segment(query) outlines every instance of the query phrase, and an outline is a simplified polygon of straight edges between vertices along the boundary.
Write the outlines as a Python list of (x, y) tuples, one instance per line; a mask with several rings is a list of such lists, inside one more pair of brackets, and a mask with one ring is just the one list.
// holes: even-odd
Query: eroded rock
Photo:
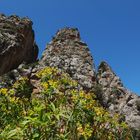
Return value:
[(99, 67), (98, 69), (97, 78), (98, 83), (102, 86), (103, 90), (103, 98), (102, 102), (108, 110), (109, 109), (111, 113), (116, 113), (116, 112), (125, 116), (125, 121), (135, 130), (139, 130), (140, 128), (140, 97), (126, 89), (123, 85), (119, 77), (115, 74), (111, 68), (106, 62), (102, 62)]
[(89, 50), (89, 49), (85, 43), (81, 41), (80, 35), (78, 29), (72, 28), (65, 28), (63, 29), (58, 31), (53, 39), (47, 46), (45, 51), (44, 51), (42, 59), (40, 61), (40, 65), (43, 66), (47, 66), (56, 67), (62, 70), (63, 70), (70, 75), (73, 79), (78, 80), (78, 81), (83, 87), (87, 89), (91, 89), (92, 88), (94, 83), (96, 80), (95, 75), (96, 77), (94, 63), (93, 64), (93, 59)]
[(19, 67), (17, 66), (23, 62), (30, 63), (35, 62), (38, 56), (38, 48), (35, 42), (34, 37), (34, 32), (32, 28), (32, 22), (30, 19), (26, 18), (21, 18), (17, 16), (13, 15), (8, 17), (2, 14), (0, 14), (0, 75), (4, 74), (13, 69)]
[[(140, 97), (126, 89), (123, 84), (119, 77), (115, 74), (111, 68), (106, 62), (102, 62), (99, 67), (97, 75), (96, 75), (93, 58), (90, 53), (89, 49), (85, 43), (81, 41), (80, 35), (78, 30), (74, 28), (65, 28), (58, 31), (46, 48), (41, 59), (38, 64), (36, 63), (29, 65), (26, 64), (28, 63), (36, 61), (38, 51), (37, 47), (34, 42), (34, 34), (32, 28), (32, 22), (27, 18), (22, 19), (16, 16), (7, 17), (3, 15), (0, 15), (0, 74), (7, 73), (0, 77), (0, 88), (10, 86), (22, 76), (28, 77), (33, 88), (33, 94), (39, 93), (39, 89), (38, 85), (39, 79), (36, 78), (36, 72), (43, 68), (47, 66), (56, 67), (70, 75), (72, 79), (77, 80), (81, 87), (85, 90), (93, 90), (97, 95), (97, 100), (99, 100), (102, 105), (112, 113), (118, 113), (124, 115), (125, 117), (124, 119), (128, 124), (135, 132), (134, 137), (139, 140), (140, 136), (138, 132), (140, 128)], [(14, 68), (17, 68), (11, 71), (9, 71)]]

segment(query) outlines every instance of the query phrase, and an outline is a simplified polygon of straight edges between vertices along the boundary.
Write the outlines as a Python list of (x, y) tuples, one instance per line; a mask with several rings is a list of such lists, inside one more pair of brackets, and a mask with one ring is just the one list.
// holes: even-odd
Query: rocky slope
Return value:
[(101, 62), (101, 63), (98, 69), (97, 78), (98, 83), (102, 86), (103, 90), (102, 95), (104, 100), (102, 101), (105, 107), (111, 111), (112, 112), (116, 112), (124, 115), (125, 116), (125, 120), (131, 127), (136, 129), (140, 129), (140, 97), (126, 89), (118, 76), (114, 73), (109, 65), (105, 62)]
[(38, 54), (38, 48), (34, 40), (34, 32), (32, 29), (32, 21), (27, 18), (21, 18), (17, 16), (13, 15), (8, 17), (2, 14), (0, 14), (0, 75), (1, 75), (11, 70), (12, 69), (17, 68), (19, 64), (20, 64), (23, 62), (30, 63), (36, 61)]
[[(35, 74), (38, 70), (43, 68), (47, 66), (56, 67), (65, 72), (69, 74), (73, 79), (78, 81), (82, 88), (86, 91), (92, 90), (96, 92), (97, 98), (103, 106), (107, 109), (112, 113), (118, 113), (124, 115), (124, 120), (128, 123), (130, 127), (137, 131), (136, 136), (135, 134), (136, 139), (139, 139), (138, 130), (140, 130), (140, 97), (133, 93), (127, 90), (123, 85), (119, 77), (114, 73), (109, 65), (105, 62), (101, 62), (96, 75), (93, 58), (86, 44), (81, 40), (80, 35), (78, 30), (73, 28), (65, 28), (58, 31), (51, 41), (47, 46), (39, 63), (26, 66), (26, 63), (29, 63), (35, 61), (37, 57), (37, 47), (34, 42), (34, 35), (32, 29), (32, 24), (30, 20), (26, 18), (21, 19), (15, 16), (6, 17), (2, 15), (0, 17), (1, 22), (0, 25), (0, 75), (7, 73), (0, 77), (0, 88), (13, 84), (19, 77), (23, 76), (27, 76), (34, 88), (34, 91), (38, 90)], [(7, 72), (14, 68), (18, 68), (11, 71), (8, 74)], [(21, 63), (25, 61), (25, 64)]]

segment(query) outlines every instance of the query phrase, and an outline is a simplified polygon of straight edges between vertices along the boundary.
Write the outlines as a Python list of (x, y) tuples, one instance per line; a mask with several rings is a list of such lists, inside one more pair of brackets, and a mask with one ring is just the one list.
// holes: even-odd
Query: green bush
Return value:
[[(8, 89), (4, 88), (0, 89), (0, 139), (3, 140), (131, 140), (131, 132), (127, 125), (124, 122), (120, 123), (119, 120), (119, 115), (117, 114), (112, 115), (103, 108), (100, 105), (95, 99), (94, 93), (86, 93), (79, 87), (78, 83), (70, 78), (68, 74), (63, 73), (58, 70), (54, 68), (47, 67), (36, 74), (36, 75), (40, 80), (38, 87), (40, 87), (39, 96), (35, 95), (32, 92), (29, 82), (28, 78), (22, 78), (17, 81), (12, 87)], [(30, 99), (26, 97), (17, 97), (14, 95), (18, 93), (20, 94), (23, 93), (26, 95), (33, 95)]]

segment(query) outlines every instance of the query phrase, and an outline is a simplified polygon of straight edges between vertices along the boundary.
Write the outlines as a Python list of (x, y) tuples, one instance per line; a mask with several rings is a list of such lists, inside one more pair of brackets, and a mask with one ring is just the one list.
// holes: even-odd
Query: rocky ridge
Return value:
[[(14, 31), (18, 33), (14, 35), (14, 40), (18, 45), (14, 45), (20, 48), (16, 50), (14, 54), (18, 58), (20, 53), (24, 53), (21, 55), (22, 59), (15, 59), (19, 62), (14, 61), (10, 62), (9, 67), (5, 63), (4, 59), (8, 60), (12, 58), (13, 60), (13, 51), (7, 51), (5, 50), (10, 48), (4, 46), (0, 41), (0, 59), (0, 70), (1, 74), (6, 73), (8, 74), (0, 76), (0, 88), (5, 86), (12, 85), (19, 77), (23, 76), (27, 76), (30, 80), (35, 90), (37, 90), (37, 81), (35, 75), (36, 72), (40, 69), (47, 66), (56, 67), (63, 71), (67, 73), (82, 86), (84, 90), (95, 90), (97, 86), (101, 89), (96, 93), (99, 101), (102, 105), (112, 113), (117, 113), (125, 115), (123, 119), (130, 125), (128, 126), (132, 127), (135, 131), (140, 130), (140, 97), (137, 95), (127, 90), (123, 85), (120, 79), (113, 71), (109, 65), (105, 62), (101, 62), (98, 68), (97, 74), (96, 75), (93, 58), (85, 42), (81, 41), (80, 34), (78, 29), (72, 28), (65, 28), (58, 31), (51, 41), (47, 46), (40, 61), (37, 63), (32, 64), (27, 66), (26, 62), (27, 63), (36, 61), (37, 55), (37, 47), (34, 46), (34, 41), (32, 29), (30, 24), (25, 33), (30, 34), (32, 39), (24, 37), (31, 43), (26, 43), (29, 45), (24, 45), (18, 40), (15, 41), (15, 38), (21, 34), (17, 31)], [(22, 21), (32, 24), (26, 19), (19, 19)], [(136, 134), (136, 139), (140, 138), (137, 132)], [(22, 51), (22, 47), (20, 45), (25, 47), (23, 47), (26, 51)], [(8, 73), (6, 72), (14, 68), (16, 68)], [(14, 41), (13, 40), (8, 36), (8, 40)], [(2, 55), (6, 52), (10, 55)], [(28, 52), (31, 55), (24, 55)], [(16, 21), (13, 20), (15, 26)], [(11, 43), (4, 40), (9, 44)], [(27, 50), (25, 49), (27, 46)], [(29, 49), (31, 51), (27, 51)], [(1, 30), (0, 33), (1, 35)], [(25, 32), (25, 28), (24, 29)], [(12, 50), (12, 46), (11, 49)]]
[(98, 84), (100, 84), (101, 85), (103, 90), (102, 95), (104, 100), (102, 102), (104, 106), (112, 112), (122, 114), (125, 116), (124, 120), (133, 128), (139, 129), (140, 127), (140, 96), (137, 95), (131, 92), (124, 87), (123, 84), (120, 79), (113, 71), (109, 65), (105, 62), (101, 62), (101, 63), (98, 69), (97, 78)]

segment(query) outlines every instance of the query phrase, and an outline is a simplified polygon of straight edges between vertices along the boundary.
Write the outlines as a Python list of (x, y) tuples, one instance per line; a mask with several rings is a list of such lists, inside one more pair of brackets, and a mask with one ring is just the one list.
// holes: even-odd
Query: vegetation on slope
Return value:
[(131, 140), (131, 132), (127, 125), (123, 122), (120, 122), (120, 117), (116, 114), (112, 115), (103, 108), (100, 105), (97, 101), (94, 93), (88, 93), (82, 90), (78, 83), (70, 78), (69, 75), (62, 72), (54, 68), (47, 67), (36, 74), (38, 78), (38, 86), (40, 90), (35, 94), (28, 78), (22, 76), (12, 87), (6, 88), (1, 88), (0, 91), (0, 139), (3, 140), (67, 140)]

